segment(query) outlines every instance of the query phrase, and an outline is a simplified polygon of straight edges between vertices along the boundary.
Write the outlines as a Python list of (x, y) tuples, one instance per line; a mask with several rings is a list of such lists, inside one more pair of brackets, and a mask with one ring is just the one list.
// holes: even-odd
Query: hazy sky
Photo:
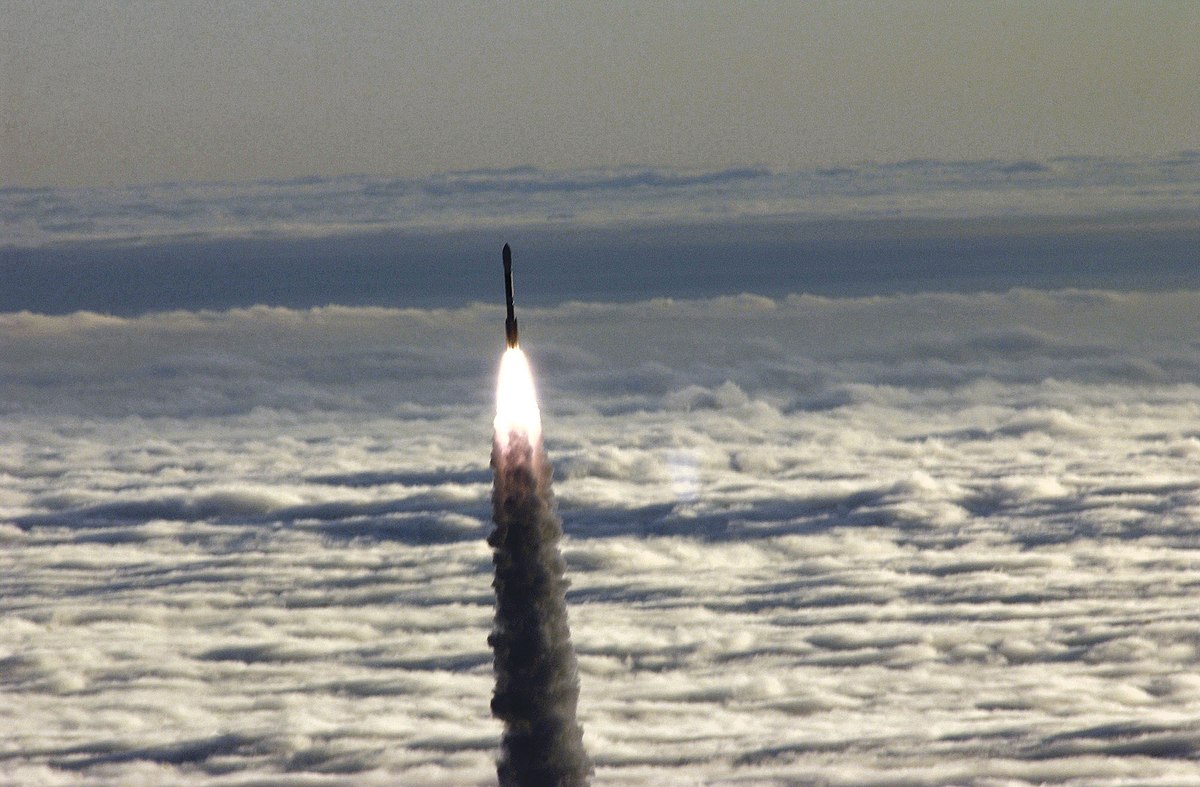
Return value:
[(418, 175), (453, 169), (526, 165), (561, 168), (639, 164), (704, 168), (741, 164), (801, 167), (867, 159), (1029, 157), (1064, 154), (1164, 153), (1200, 147), (1200, 2), (952, 3), (763, 2), (615, 3), (147, 2), (0, 0), (1, 185), (79, 185), (368, 173)]

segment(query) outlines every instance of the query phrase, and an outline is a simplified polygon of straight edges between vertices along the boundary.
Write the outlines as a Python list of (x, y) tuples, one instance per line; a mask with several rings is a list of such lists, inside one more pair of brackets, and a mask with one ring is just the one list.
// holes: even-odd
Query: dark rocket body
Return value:
[(512, 267), (511, 250), (507, 242), (503, 248), (502, 252), (505, 280), (507, 314), (505, 326), (507, 346), (512, 349), (519, 345), (518, 326), (514, 311), (514, 297), (512, 277)]

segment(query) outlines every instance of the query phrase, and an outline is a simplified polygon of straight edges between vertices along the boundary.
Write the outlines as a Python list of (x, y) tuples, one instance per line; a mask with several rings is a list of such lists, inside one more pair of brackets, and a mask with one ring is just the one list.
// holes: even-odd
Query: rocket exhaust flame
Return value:
[(531, 445), (537, 445), (541, 439), (541, 427), (540, 414), (531, 370), (525, 355), (519, 347), (509, 347), (502, 356), (497, 389), (497, 404), (494, 422), (495, 437), (503, 453), (507, 451), (510, 438), (513, 434), (523, 434)]
[[(554, 512), (550, 468), (542, 443), (540, 417), (532, 376), (523, 351), (515, 345), (515, 323), (509, 298), (509, 345), (501, 361), (492, 456), (494, 529), (489, 537), (495, 569), (496, 612), (493, 630), (488, 640), (494, 652), (495, 689), (491, 704), (492, 714), (505, 723), (497, 772), (502, 786), (557, 785), (569, 787), (586, 784), (591, 770), (576, 715), (579, 686), (565, 603), (565, 563), (557, 546), (562, 534), (561, 521)], [(511, 270), (506, 245), (506, 273)]]

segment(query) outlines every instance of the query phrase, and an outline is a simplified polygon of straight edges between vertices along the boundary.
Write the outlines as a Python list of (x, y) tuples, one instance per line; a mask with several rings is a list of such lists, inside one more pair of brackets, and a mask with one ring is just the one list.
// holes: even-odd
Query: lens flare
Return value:
[(530, 445), (537, 445), (541, 435), (540, 415), (532, 373), (525, 355), (519, 347), (507, 348), (502, 358), (497, 389), (497, 407), (494, 422), (495, 435), (502, 451), (507, 449), (510, 437), (514, 432), (525, 435)]

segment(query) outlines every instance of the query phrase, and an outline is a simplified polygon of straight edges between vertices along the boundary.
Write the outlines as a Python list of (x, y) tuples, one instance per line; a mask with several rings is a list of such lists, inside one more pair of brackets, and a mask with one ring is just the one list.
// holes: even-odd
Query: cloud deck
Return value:
[[(568, 597), (581, 677), (580, 718), (599, 781), (652, 784), (695, 781), (987, 783), (1183, 783), (1193, 777), (1200, 744), (1195, 610), (1200, 485), (1197, 481), (1200, 294), (1014, 290), (1006, 293), (569, 304), (522, 313), (538, 369), (572, 586)], [(448, 310), (270, 309), (170, 313), (136, 317), (1, 315), (0, 690), (0, 781), (230, 783), (490, 783), (498, 730), (489, 712), (491, 614), (487, 445), (498, 307)]]

